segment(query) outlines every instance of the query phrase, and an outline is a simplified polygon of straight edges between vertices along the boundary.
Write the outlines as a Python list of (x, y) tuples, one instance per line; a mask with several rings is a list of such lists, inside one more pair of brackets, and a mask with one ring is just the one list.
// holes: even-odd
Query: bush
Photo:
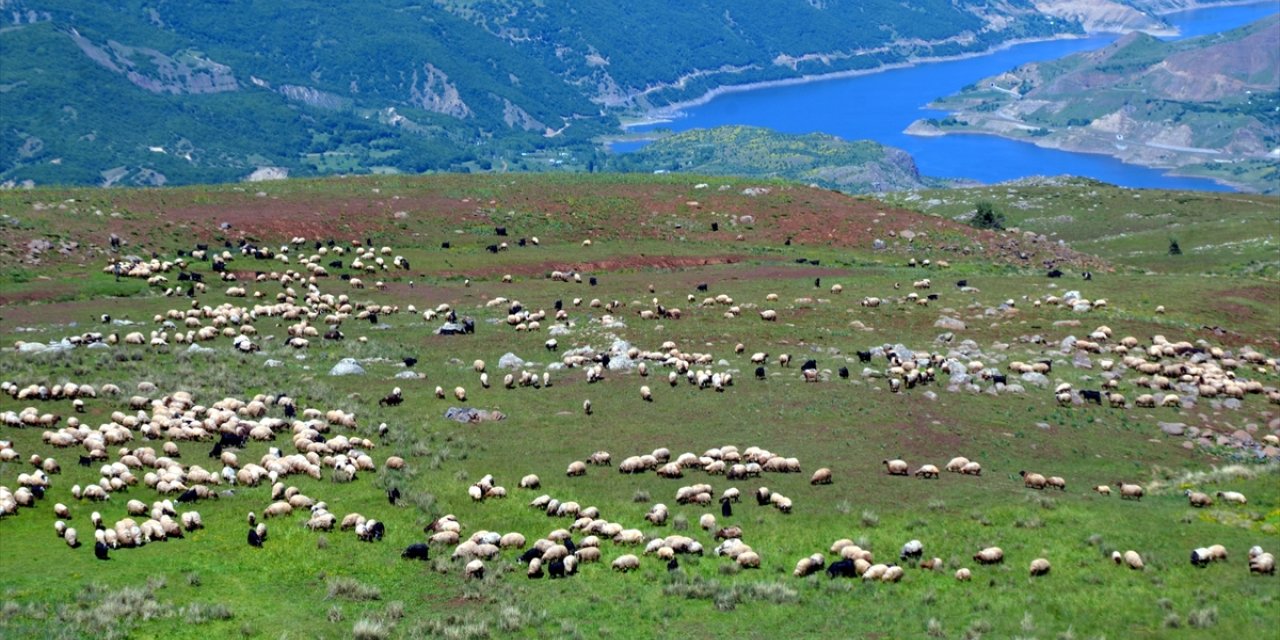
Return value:
[(384, 624), (378, 621), (369, 619), (361, 619), (355, 623), (352, 633), (354, 638), (358, 640), (381, 640), (388, 637), (388, 630)]
[(378, 600), (381, 596), (380, 589), (372, 585), (366, 585), (353, 578), (347, 577), (340, 577), (329, 580), (328, 585), (328, 597), (359, 601)]
[(1005, 218), (1003, 214), (997, 211), (992, 203), (984, 201), (977, 203), (975, 213), (970, 222), (971, 226), (980, 229), (1003, 230), (1005, 227)]

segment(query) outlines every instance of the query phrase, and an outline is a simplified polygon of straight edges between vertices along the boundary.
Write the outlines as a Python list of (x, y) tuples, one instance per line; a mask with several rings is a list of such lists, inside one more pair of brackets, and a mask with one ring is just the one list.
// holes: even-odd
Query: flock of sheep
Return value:
[[(219, 500), (231, 486), (258, 500), (250, 488), (266, 485), (260, 505), (247, 514), (246, 545), (261, 548), (268, 540), (267, 519), (293, 519), (310, 531), (351, 531), (358, 540), (374, 543), (386, 536), (386, 523), (354, 511), (341, 515), (289, 482), (292, 476), (343, 484), (378, 471), (374, 441), (353, 434), (358, 416), (341, 410), (304, 407), (286, 394), (221, 399), (205, 404), (183, 389), (162, 396), (155, 384), (141, 383), (130, 398), (117, 385), (68, 382), (53, 385), (5, 381), (0, 391), (26, 408), (0, 413), (5, 428), (40, 428), (43, 444), (78, 456), (81, 466), (98, 469), (97, 481), (69, 489), (76, 503), (53, 505), (54, 533), (73, 549), (81, 544), (80, 533), (68, 524), (81, 503), (103, 510), (144, 489), (155, 494), (156, 501), (127, 500), (120, 518), (111, 523), (97, 510), (90, 514), (96, 556), (106, 561), (112, 551), (178, 538), (205, 525), (197, 510), (179, 510), (200, 500)], [(185, 283), (192, 304), (154, 316), (155, 329), (125, 333), (92, 331), (66, 337), (76, 347), (199, 345), (225, 339), (237, 352), (257, 352), (267, 340), (267, 323), (286, 323), (285, 345), (301, 351), (315, 340), (342, 341), (342, 325), (400, 314), (400, 307), (356, 301), (349, 294), (325, 292), (331, 268), (345, 267), (370, 277), (409, 266), (393, 249), (319, 244), (307, 255), (303, 238), (274, 250), (248, 246), (216, 251), (203, 246), (177, 259), (111, 263), (105, 272), (144, 280), (175, 297), (183, 292), (169, 278)], [(563, 523), (528, 544), (524, 533), (478, 530), (464, 538), (464, 524), (449, 514), (425, 527), (425, 539), (403, 549), (403, 558), (427, 561), (433, 548), (447, 547), (467, 577), (479, 578), (505, 552), (515, 555), (529, 578), (573, 576), (582, 565), (603, 562), (606, 548), (617, 549), (609, 566), (622, 573), (638, 570), (648, 557), (676, 570), (681, 556), (711, 552), (745, 569), (758, 569), (769, 543), (725, 522), (742, 499), (742, 488), (698, 482), (675, 490), (674, 503), (698, 508), (720, 503), (721, 520), (708, 511), (697, 520), (706, 541), (680, 533), (653, 535), (671, 521), (671, 509), (659, 502), (642, 514), (618, 514), (612, 520), (566, 496), (538, 495), (528, 505)], [(1119, 391), (1127, 372), (1138, 375), (1129, 384), (1152, 391), (1135, 397), (1133, 407), (1190, 406), (1198, 398), (1264, 396), (1280, 405), (1280, 392), (1250, 378), (1251, 373), (1276, 372), (1276, 360), (1246, 347), (1236, 352), (1153, 336), (1145, 347), (1133, 336), (1115, 340), (1104, 325), (1062, 350), (1103, 356), (1098, 367), (1107, 374), (1097, 391), (1060, 383), (1053, 394), (1064, 405), (1106, 401), (1115, 408), (1132, 406)], [(646, 403), (659, 401), (652, 378), (722, 393), (737, 383), (734, 366), (725, 367), (712, 353), (682, 349), (672, 340), (652, 349), (629, 347), (617, 354), (583, 347), (564, 351), (554, 337), (543, 346), (560, 357), (561, 371), (582, 368), (589, 386), (615, 375), (610, 359), (623, 358), (640, 381), (639, 396)], [(604, 450), (567, 464), (565, 476), (572, 479), (588, 477), (590, 468), (613, 467), (621, 474), (677, 479), (697, 474), (731, 483), (801, 472), (800, 461), (759, 447), (723, 446), (675, 455), (666, 447), (617, 461)], [(884, 369), (864, 369), (864, 377), (887, 380), (889, 390), (900, 394), (958, 372), (999, 387), (1014, 377), (1051, 372), (1052, 361), (999, 363), (883, 346), (857, 353), (862, 364), (883, 357)], [(907, 541), (891, 563), (845, 538), (828, 548), (797, 560), (793, 574), (899, 582), (908, 568), (942, 571), (941, 558), (926, 558), (921, 540)], [(641, 320), (679, 320), (690, 315), (655, 298), (646, 303), (576, 299), (549, 312), (500, 296), (485, 307), (505, 310), (505, 325), (515, 332), (537, 332), (548, 322), (573, 327), (570, 307), (601, 309), (605, 326), (629, 308)], [(35, 510), (63, 468), (56, 459), (32, 454), (14, 489), (0, 485), (0, 518)], [(883, 460), (886, 474), (939, 481), (943, 472), (985, 479), (981, 463), (957, 456), (942, 466)], [(231, 301), (215, 306), (196, 302), (208, 285), (190, 268), (208, 260)], [(755, 306), (722, 294), (686, 301), (736, 319)], [(500, 383), (505, 389), (552, 387), (551, 371), (507, 373)], [(785, 516), (806, 506), (761, 485), (748, 495)], [(508, 497), (507, 489), (488, 474), (466, 489), (474, 503)], [(765, 364), (790, 369), (794, 356), (759, 351), (745, 358), (763, 380)], [(1026, 489), (1067, 491), (1065, 478), (1021, 470)], [(248, 259), (295, 266), (281, 271), (260, 271), (248, 285), (232, 266)], [(1273, 556), (1256, 546), (1247, 553), (1251, 572), (1274, 575)], [(1191, 551), (1191, 563), (1198, 566), (1226, 560), (1226, 548), (1213, 545)], [(247, 442), (274, 443), (287, 436), (292, 453), (273, 445), (257, 459), (242, 459)], [(458, 321), (456, 308), (445, 303), (419, 313), (423, 321)], [(980, 566), (1003, 563), (1006, 555), (998, 546), (976, 550), (971, 559)], [(818, 383), (830, 376), (811, 359), (800, 366), (799, 380)], [(757, 314), (762, 322), (779, 322), (778, 295), (770, 294)], [(208, 468), (183, 459), (197, 443), (211, 443)], [(1110, 558), (1137, 571), (1146, 568), (1141, 554), (1131, 549)], [(1048, 297), (1033, 304), (1105, 307), (1106, 302)], [(476, 359), (470, 374), (483, 390), (492, 387), (486, 362)], [(1121, 499), (1141, 500), (1145, 492), (1140, 483), (1116, 482)], [(838, 481), (829, 467), (813, 471), (809, 484), (823, 487)], [(404, 401), (405, 392), (398, 386), (377, 403), (391, 411)], [(79, 418), (97, 403), (110, 413), (94, 427)], [(1050, 574), (1050, 560), (1038, 556), (1028, 561), (1029, 576)], [(1213, 506), (1213, 496), (1187, 489), (1191, 507)], [(8, 440), (0, 442), (0, 463), (22, 460)], [(519, 490), (539, 491), (542, 479), (531, 473), (518, 480)], [(35, 403), (65, 403), (75, 415), (40, 410)], [(1215, 496), (1224, 503), (1246, 504), (1244, 495), (1223, 490)], [(926, 305), (935, 296), (912, 293), (897, 302)], [(890, 298), (866, 297), (861, 305), (873, 308), (894, 303)], [(384, 457), (382, 469), (404, 469), (404, 458)], [(577, 272), (554, 272), (553, 281), (581, 282)], [(956, 580), (971, 580), (975, 570), (965, 566), (954, 571)], [(359, 278), (344, 276), (345, 285), (356, 291), (366, 286)], [(934, 283), (928, 277), (912, 283), (917, 292), (931, 289)], [(468, 392), (460, 382), (450, 395), (462, 403)], [(387, 493), (390, 505), (397, 505), (399, 489)], [(589, 398), (581, 405), (588, 416), (595, 411)], [(434, 397), (446, 399), (445, 385), (438, 385)], [(733, 355), (746, 356), (745, 345), (737, 344)], [(848, 366), (839, 367), (839, 378), (849, 378)], [(1110, 485), (1093, 489), (1109, 496)], [(1280, 445), (1272, 434), (1264, 442)]]

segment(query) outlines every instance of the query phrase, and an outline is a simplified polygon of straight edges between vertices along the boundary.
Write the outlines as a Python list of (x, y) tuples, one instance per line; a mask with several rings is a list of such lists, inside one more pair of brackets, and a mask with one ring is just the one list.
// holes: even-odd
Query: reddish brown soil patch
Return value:
[[(73, 291), (70, 284), (56, 284), (50, 283), (39, 288), (17, 293), (0, 293), (0, 307), (7, 307), (11, 305), (26, 304), (49, 301)], [(8, 318), (14, 318), (12, 310), (6, 309), (5, 313)]]
[(462, 275), (469, 275), (475, 277), (487, 277), (502, 274), (510, 274), (514, 276), (545, 276), (552, 271), (579, 272), (584, 274), (633, 270), (669, 270), (737, 263), (746, 258), (740, 255), (722, 255), (705, 257), (683, 256), (635, 256), (583, 262), (551, 261), (529, 264), (500, 266), (470, 270), (466, 274), (448, 271), (439, 273), (442, 277), (454, 277)]

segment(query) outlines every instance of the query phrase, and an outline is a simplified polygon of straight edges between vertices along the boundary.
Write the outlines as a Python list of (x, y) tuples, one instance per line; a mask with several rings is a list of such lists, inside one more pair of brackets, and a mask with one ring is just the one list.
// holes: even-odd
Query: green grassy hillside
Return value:
[[(270, 519), (263, 549), (246, 545), (246, 516), (272, 504), (270, 484), (210, 487), (222, 497), (176, 507), (200, 512), (205, 527), (180, 539), (112, 550), (106, 563), (54, 536), (54, 503), (66, 504), (81, 540), (92, 542), (92, 511), (112, 526), (135, 498), (149, 505), (164, 498), (134, 469), (139, 482), (99, 503), (75, 500), (71, 488), (98, 482), (103, 464), (177, 436), (145, 439), (139, 426), (87, 468), (76, 464), (86, 447), (56, 448), (41, 436), (48, 427), (0, 425), (11, 459), (0, 463), (0, 484), (14, 491), (33, 454), (60, 461), (44, 499), (0, 520), (0, 633), (7, 637), (604, 637), (655, 638), (689, 634), (753, 637), (1138, 638), (1254, 636), (1272, 622), (1280, 581), (1247, 570), (1249, 547), (1280, 548), (1280, 451), (1263, 440), (1280, 432), (1277, 407), (1265, 394), (1280, 385), (1277, 280), (1206, 259), (1189, 236), (1177, 269), (1103, 241), (1082, 210), (1120, 221), (1138, 201), (1199, 197), (1076, 185), (1018, 189), (1028, 204), (1068, 203), (1081, 222), (1058, 229), (1102, 258), (1020, 234), (974, 230), (961, 222), (786, 182), (711, 176), (377, 177), (183, 189), (36, 190), (0, 193), (0, 364), (17, 386), (88, 383), (98, 391), (79, 414), (68, 399), (0, 398), (0, 413), (33, 410), (89, 429), (135, 418), (131, 396), (160, 401), (186, 390), (199, 405), (287, 393), (300, 409), (350, 412), (355, 426), (323, 425), (328, 446), (357, 437), (376, 467), (340, 483), (332, 471), (280, 478), (338, 516), (355, 513), (387, 523), (382, 542), (361, 542), (352, 531), (310, 532), (301, 513)], [(652, 537), (686, 534), (705, 546), (703, 556), (679, 556), (677, 571), (644, 550), (602, 541), (602, 560), (563, 580), (530, 580), (514, 549), (487, 561), (484, 579), (467, 579), (450, 546), (433, 546), (427, 563), (399, 558), (435, 518), (455, 513), (465, 538), (482, 530), (522, 533), (530, 542), (574, 523), (526, 506), (542, 493), (598, 508), (602, 517)], [(1125, 335), (1137, 338), (1139, 358), (1157, 335), (1205, 348), (1198, 368), (1231, 366), (1236, 381), (1263, 389), (1238, 399), (1187, 394), (1181, 407), (1138, 408), (1141, 375), (1117, 351)], [(623, 458), (669, 447), (673, 458), (724, 446), (757, 447), (798, 460), (802, 471), (737, 480), (687, 467), (681, 480), (618, 473)], [(667, 381), (670, 368), (652, 359), (646, 377), (625, 356), (596, 383), (563, 360), (577, 349), (608, 350), (620, 339), (640, 350), (709, 355), (697, 368), (733, 375), (723, 392)], [(936, 381), (892, 392), (883, 355), (862, 363), (855, 353), (888, 344), (1008, 373), (1006, 387), (936, 371)], [(907, 569), (899, 583), (792, 576), (797, 560), (829, 549), (841, 537)], [(328, 275), (316, 275), (311, 324), (322, 334), (337, 314), (344, 341), (312, 336), (304, 348), (285, 345), (301, 319), (272, 315), (270, 305), (306, 302), (311, 283), (275, 279), (315, 254)], [(176, 267), (155, 283), (103, 271), (114, 257), (178, 260), (209, 284), (190, 301)], [(174, 336), (222, 322), (190, 309), (238, 309), (260, 351), (240, 354), (227, 336), (188, 346)], [(762, 560), (758, 570), (712, 554), (717, 542), (697, 524), (704, 512), (735, 526)], [(16, 345), (132, 331), (165, 333), (168, 343), (22, 352)], [(1274, 197), (1192, 201), (1172, 212), (1184, 224), (1276, 206)], [(981, 477), (944, 472), (938, 480), (887, 476), (884, 459), (942, 466), (955, 455), (981, 462)], [(703, 482), (744, 494), (726, 518), (718, 506), (677, 505), (677, 488)], [(293, 423), (235, 450), (238, 465), (268, 464), (269, 447), (296, 453)], [(439, 336), (421, 313), (444, 303), (476, 321), (476, 335)], [(1112, 377), (1126, 408), (1054, 399), (1054, 385), (1092, 391)], [(175, 440), (178, 464), (220, 472), (211, 440)], [(352, 269), (357, 243), (409, 260), (410, 268)], [(203, 243), (219, 254), (226, 244), (236, 282), (225, 282), (190, 252)], [(1183, 490), (1243, 492), (1249, 502), (1192, 509)], [(443, 417), (455, 405), (502, 411), (503, 421), (461, 425)], [(944, 568), (930, 572), (897, 559), (900, 546), (915, 538)], [(516, 330), (506, 318), (513, 300), (548, 313), (537, 330)], [(1050, 233), (999, 193), (967, 193), (995, 202), (1013, 224)], [(1071, 289), (1108, 304), (1080, 313), (1047, 301)], [(1198, 569), (1187, 562), (1193, 548), (1224, 544), (1229, 560)], [(792, 499), (791, 514), (756, 504), (750, 494), (763, 485)], [(1061, 346), (1069, 336), (1085, 339), (1102, 324), (1113, 332), (1096, 353)], [(1024, 489), (1022, 469), (1065, 478), (1064, 491)], [(472, 501), (467, 489), (490, 473), (507, 498)], [(603, 449), (614, 463), (566, 478), (566, 466)], [(504, 388), (502, 377), (522, 369), (549, 379), (549, 386)], [(1053, 363), (1043, 382), (1014, 375), (1012, 361)], [(1254, 228), (1214, 224), (1222, 244), (1256, 237)], [(1133, 549), (1146, 560), (1144, 572), (1112, 564), (1110, 553)], [(981, 567), (971, 556), (991, 544), (1004, 549), (1005, 563)], [(668, 524), (653, 527), (642, 518), (656, 502), (671, 507)], [(631, 551), (641, 556), (639, 570), (623, 575), (608, 565)], [(342, 358), (356, 358), (365, 375), (328, 376)], [(1144, 486), (1141, 501), (1119, 499), (1117, 480)], [(1040, 556), (1053, 563), (1048, 576), (1029, 578), (1028, 564)], [(239, 250), (242, 239), (279, 257), (258, 259)], [(681, 310), (679, 318), (647, 319), (656, 304)], [(810, 486), (811, 472), (831, 468), (833, 484)], [(764, 380), (755, 379), (755, 352), (767, 353)], [(527, 361), (515, 370), (498, 367), (507, 352)], [(396, 386), (404, 393), (398, 407), (378, 403)], [(552, 270), (578, 272), (583, 282), (552, 280)], [(542, 479), (538, 491), (516, 487), (531, 472)], [(818, 381), (806, 382), (800, 368), (814, 358)], [(491, 388), (481, 386), (475, 360), (485, 360)], [(950, 201), (929, 211), (953, 215), (965, 205)], [(264, 417), (285, 420), (283, 406), (270, 404)], [(1062, 280), (1045, 278), (1044, 264), (1066, 271)], [(1169, 366), (1191, 363), (1189, 355), (1158, 359)], [(375, 323), (356, 315), (382, 304)], [(398, 506), (388, 504), (387, 487), (403, 492)], [(961, 566), (973, 571), (969, 583), (952, 577)]]

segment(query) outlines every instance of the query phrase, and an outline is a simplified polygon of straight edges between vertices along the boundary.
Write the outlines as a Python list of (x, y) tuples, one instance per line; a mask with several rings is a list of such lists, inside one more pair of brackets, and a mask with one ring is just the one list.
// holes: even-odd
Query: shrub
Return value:
[(633, 503), (646, 503), (650, 502), (651, 498), (650, 493), (644, 490), (636, 490), (632, 498)]
[(1003, 214), (997, 211), (992, 203), (987, 201), (977, 203), (973, 218), (970, 221), (970, 225), (979, 229), (1004, 230), (1005, 226), (1005, 218)]
[(879, 525), (879, 516), (871, 510), (864, 510), (861, 515), (861, 525), (868, 528), (873, 528)]
[(1208, 607), (1203, 609), (1194, 610), (1189, 613), (1187, 617), (1187, 622), (1189, 626), (1199, 629), (1206, 629), (1216, 625), (1218, 612), (1216, 607)]

